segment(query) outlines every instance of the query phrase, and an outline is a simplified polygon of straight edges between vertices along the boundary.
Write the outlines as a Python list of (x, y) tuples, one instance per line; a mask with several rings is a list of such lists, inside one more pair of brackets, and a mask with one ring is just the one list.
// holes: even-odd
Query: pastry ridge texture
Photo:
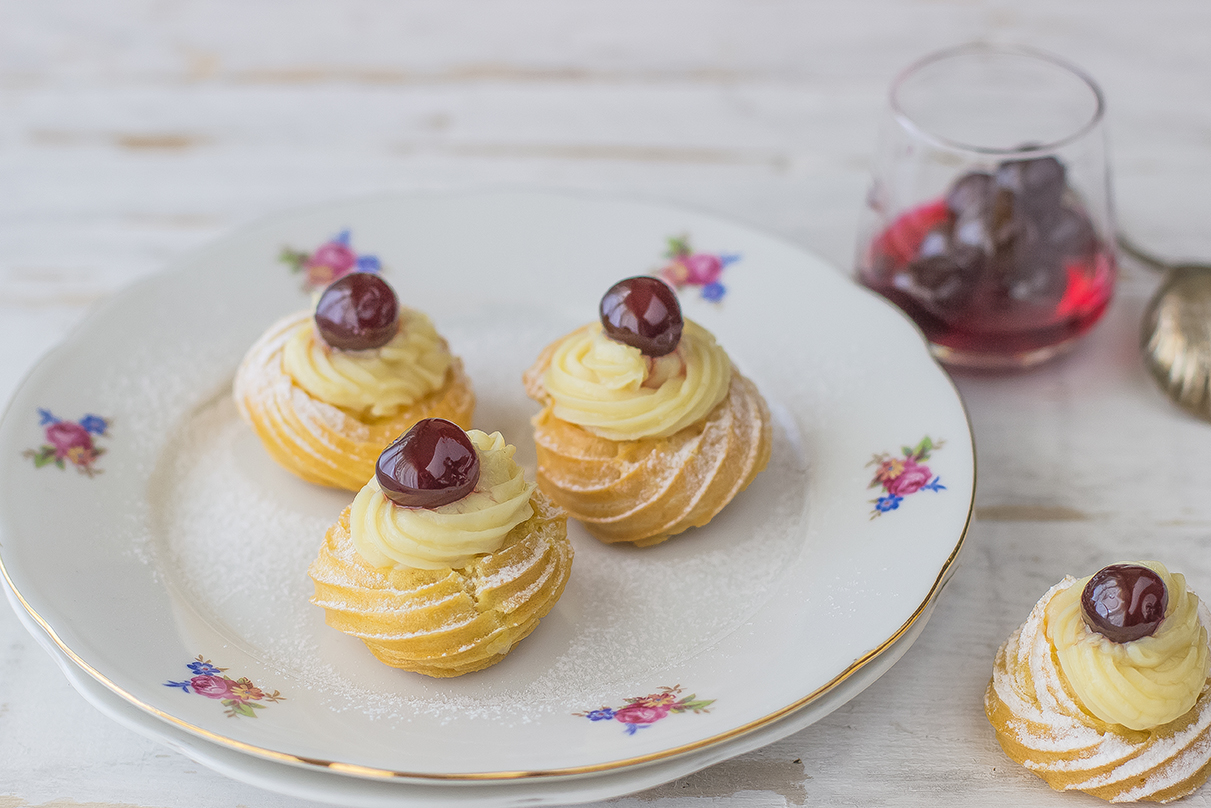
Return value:
[(349, 527), (350, 507), (327, 532), (322, 549), (307, 571), (315, 584), (313, 603), (324, 608), (328, 625), (362, 640), (378, 659), (391, 666), (443, 679), (479, 670), (501, 661), (511, 648), (532, 632), (561, 596), (569, 578), (574, 552), (566, 536), (566, 515), (537, 490), (530, 499), (535, 515), (511, 530), (498, 550), (478, 556), (463, 569), (375, 569), (362, 560), (353, 543)]
[(469, 429), (476, 400), (460, 359), (453, 356), (444, 385), (392, 417), (365, 421), (310, 395), (293, 381), (282, 367), (283, 348), (294, 328), (312, 315), (304, 311), (279, 320), (254, 343), (239, 366), (233, 386), (234, 398), (243, 419), (251, 425), (269, 453), (279, 464), (310, 483), (358, 491), (374, 473), (376, 461), (384, 448), (420, 420), (431, 417), (444, 418)]
[(555, 417), (542, 380), (556, 344), (547, 347), (523, 378), (528, 395), (545, 406), (533, 420), (538, 461), (537, 478), (540, 488), (597, 538), (607, 543), (631, 542), (641, 547), (656, 544), (690, 528), (705, 525), (767, 466), (772, 448), (772, 422), (768, 407), (754, 384), (733, 368), (726, 397), (701, 421), (666, 437), (616, 441), (600, 437), (578, 426)]
[[(993, 676), (985, 692), (985, 711), (1006, 754), (1058, 790), (1076, 789), (1112, 802), (1149, 801), (1165, 803), (1192, 793), (1206, 781), (1211, 768), (1211, 680), (1205, 683), (1193, 708), (1172, 722), (1147, 730), (1134, 730), (1101, 721), (1083, 709), (1065, 677), (1044, 630), (1046, 604), (1074, 579), (1066, 579), (1046, 594), (1033, 609), (1029, 618), (1000, 648), (995, 659)], [(1205, 627), (1211, 618), (1203, 605), (1199, 616)]]

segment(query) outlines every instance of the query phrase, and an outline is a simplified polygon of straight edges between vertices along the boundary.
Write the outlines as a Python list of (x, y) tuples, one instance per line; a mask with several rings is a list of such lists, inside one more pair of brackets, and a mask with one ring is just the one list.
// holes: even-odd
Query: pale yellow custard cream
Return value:
[(338, 350), (328, 346), (318, 334), (312, 319), (303, 320), (285, 342), (282, 358), (282, 368), (308, 395), (361, 417), (377, 418), (393, 416), (442, 386), (452, 361), (450, 352), (429, 318), (421, 312), (400, 307), (400, 330), (389, 342), (378, 348), (361, 351)]
[(383, 494), (377, 480), (372, 478), (356, 496), (351, 506), (350, 533), (356, 550), (365, 561), (375, 568), (407, 567), (423, 569), (462, 568), (475, 556), (497, 550), (511, 530), (534, 515), (530, 500), (537, 484), (526, 482), (522, 469), (512, 460), (516, 447), (506, 444), (500, 433), (487, 434), (471, 429), (467, 434), (476, 450), (480, 465), (480, 476), (474, 490), (461, 499), (435, 508), (413, 508), (396, 505)]
[(577, 425), (600, 437), (617, 441), (653, 437), (667, 437), (702, 419), (727, 396), (733, 368), (727, 355), (707, 330), (687, 319), (677, 348), (670, 354), (652, 359), (636, 348), (611, 339), (604, 334), (600, 323), (592, 323), (568, 335), (556, 347), (543, 381), (555, 418)]
[(1122, 643), (1114, 642), (1088, 627), (1082, 618), (1081, 595), (1090, 578), (1081, 579), (1056, 594), (1046, 608), (1047, 635), (1054, 649), (1062, 671), (1084, 708), (1101, 720), (1138, 731), (1158, 727), (1186, 714), (1195, 704), (1208, 679), (1210, 662), (1207, 630), (1199, 620), (1199, 598), (1187, 590), (1184, 575), (1169, 572), (1162, 563), (1149, 561), (1137, 563), (1155, 570), (1165, 583), (1169, 600), (1164, 618), (1153, 635)]

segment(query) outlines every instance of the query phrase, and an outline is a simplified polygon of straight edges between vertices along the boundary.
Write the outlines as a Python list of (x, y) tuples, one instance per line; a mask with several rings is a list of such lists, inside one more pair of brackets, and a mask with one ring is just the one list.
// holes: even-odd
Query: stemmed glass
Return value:
[(1115, 282), (1114, 229), (1103, 122), (1104, 102), (1099, 88), (1084, 72), (1053, 56), (1029, 49), (971, 45), (932, 54), (906, 69), (893, 84), (858, 245), (857, 279), (901, 307), (922, 329), (936, 357), (948, 365), (988, 369), (1029, 367), (1059, 354), (1090, 329), (1109, 304)]

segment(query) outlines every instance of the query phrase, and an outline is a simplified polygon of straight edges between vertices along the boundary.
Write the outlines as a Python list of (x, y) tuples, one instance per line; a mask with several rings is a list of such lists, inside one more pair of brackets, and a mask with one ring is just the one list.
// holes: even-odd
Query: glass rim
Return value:
[[(1105, 111), (1105, 99), (1100, 86), (1087, 72), (1062, 58), (1046, 51), (1028, 46), (975, 42), (935, 51), (917, 60), (899, 72), (890, 86), (889, 101), (894, 118), (900, 126), (924, 140), (948, 149), (999, 157), (1036, 154), (1043, 152), (1053, 152), (1089, 133), (1102, 121)], [(971, 55), (997, 55), (1025, 57), (1049, 63), (1078, 78), (1091, 92), (1095, 101), (1095, 108), (1088, 121), (1066, 136), (1047, 143), (1033, 144), (1027, 147), (1004, 148), (981, 146), (965, 143), (942, 136), (918, 124), (901, 105), (898, 94), (903, 84), (912, 76), (929, 65), (951, 58)]]

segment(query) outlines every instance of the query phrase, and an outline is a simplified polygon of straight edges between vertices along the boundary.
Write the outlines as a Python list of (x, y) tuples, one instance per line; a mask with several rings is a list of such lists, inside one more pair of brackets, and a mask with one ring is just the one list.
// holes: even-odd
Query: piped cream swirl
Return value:
[(285, 342), (282, 359), (283, 369), (302, 389), (315, 398), (341, 408), (357, 416), (373, 418), (393, 416), (442, 386), (452, 361), (450, 352), (429, 318), (421, 312), (401, 307), (399, 332), (388, 343), (376, 349), (353, 351), (332, 349), (317, 333), (313, 320), (308, 319), (301, 322)]
[[(985, 711), (1006, 754), (1058, 790), (1080, 790), (1112, 802), (1154, 801), (1169, 802), (1202, 786), (1211, 765), (1211, 682), (1207, 682), (1193, 707), (1178, 719), (1148, 730), (1134, 730), (1096, 718), (1084, 706), (1061, 667), (1049, 626), (1049, 607), (1063, 592), (1080, 593), (1084, 585), (1068, 575), (1037, 602), (1024, 623), (1008, 638), (997, 653), (991, 681), (985, 693)], [(1201, 602), (1196, 607), (1202, 627), (1211, 626), (1211, 614)]]
[(599, 322), (590, 324), (565, 337), (554, 350), (542, 384), (552, 401), (554, 417), (581, 427), (600, 437), (617, 441), (653, 437), (667, 437), (704, 418), (726, 397), (731, 377), (731, 363), (726, 354), (707, 330), (687, 319), (676, 351), (653, 360), (637, 349), (606, 337)]
[(350, 516), (350, 533), (356, 550), (367, 563), (376, 568), (458, 569), (465, 566), (476, 555), (493, 552), (499, 548), (510, 531), (533, 515), (530, 499), (537, 485), (526, 482), (522, 469), (512, 460), (516, 447), (506, 444), (499, 432), (488, 435), (478, 430), (467, 432), (480, 460), (480, 478), (473, 491), (458, 501), (431, 509), (400, 507), (385, 497), (376, 479), (372, 478), (355, 497)]
[(1082, 618), (1081, 595), (1090, 578), (1081, 579), (1057, 594), (1047, 607), (1047, 634), (1056, 650), (1061, 669), (1082, 705), (1098, 719), (1136, 730), (1146, 730), (1167, 723), (1187, 713), (1197, 701), (1211, 668), (1207, 631), (1199, 621), (1199, 598), (1186, 589), (1184, 576), (1169, 572), (1161, 562), (1138, 562), (1158, 572), (1170, 596), (1166, 613), (1155, 634), (1120, 644), (1089, 628)]

